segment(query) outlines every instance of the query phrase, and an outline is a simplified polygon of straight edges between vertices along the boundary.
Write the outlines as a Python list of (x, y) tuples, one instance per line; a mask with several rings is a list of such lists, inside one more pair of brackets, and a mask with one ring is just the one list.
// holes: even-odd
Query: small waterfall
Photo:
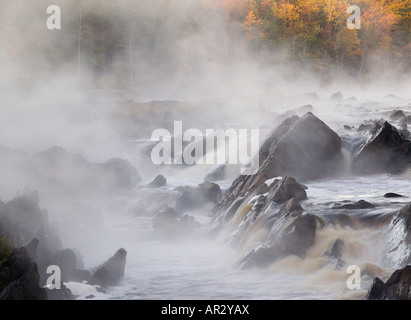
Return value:
[(344, 176), (345, 175), (351, 175), (352, 172), (351, 167), (353, 159), (353, 155), (351, 151), (347, 149), (343, 148), (341, 151), (343, 162), (343, 168), (342, 168)]

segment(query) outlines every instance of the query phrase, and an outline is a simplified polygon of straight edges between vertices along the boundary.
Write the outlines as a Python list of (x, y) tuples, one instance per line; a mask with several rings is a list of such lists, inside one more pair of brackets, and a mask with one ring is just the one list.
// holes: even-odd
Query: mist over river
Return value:
[(356, 11), (355, 25), (349, 25), (346, 0), (278, 1), (225, 0), (131, 1), (60, 0), (50, 7), (48, 0), (0, 0), (0, 300), (157, 300), (246, 300), (411, 299), (411, 144), (410, 9), (408, 1), (361, 0), (361, 14)]

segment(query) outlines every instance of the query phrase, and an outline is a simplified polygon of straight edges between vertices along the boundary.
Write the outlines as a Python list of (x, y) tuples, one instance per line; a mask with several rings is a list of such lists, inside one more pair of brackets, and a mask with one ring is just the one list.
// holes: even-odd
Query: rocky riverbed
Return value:
[[(255, 175), (240, 175), (237, 167), (228, 165), (206, 166), (155, 167), (149, 158), (152, 142), (134, 126), (143, 124), (151, 114), (150, 107), (161, 115), (165, 112), (171, 116), (161, 102), (146, 104), (143, 113), (136, 112), (142, 106), (131, 101), (117, 105), (113, 122), (123, 124), (119, 128), (122, 156), (102, 161), (90, 160), (83, 154), (54, 145), (46, 150), (32, 152), (0, 145), (0, 166), (2, 173), (0, 212), (0, 299), (66, 299), (211, 298), (210, 293), (214, 290), (217, 298), (294, 298), (411, 299), (409, 267), (411, 263), (410, 206), (411, 139), (408, 129), (411, 106), (409, 100), (392, 98), (383, 109), (383, 102), (367, 103), (343, 98), (342, 94), (334, 94), (330, 100), (314, 97), (312, 104), (293, 108), (282, 113), (262, 111), (241, 125), (250, 128), (258, 122), (261, 134), (258, 169)], [(347, 268), (353, 265), (359, 266), (362, 288), (356, 292), (347, 289)], [(58, 265), (61, 270), (61, 290), (47, 288), (48, 266)], [(338, 108), (345, 104), (347, 108), (341, 119), (324, 111), (325, 104)], [(174, 102), (173, 114), (183, 118), (187, 105)], [(244, 287), (253, 283), (259, 286), (260, 294), (246, 296)], [(323, 275), (329, 280), (321, 289), (316, 282)], [(234, 291), (216, 287), (220, 280)], [(265, 278), (276, 284), (276, 289), (269, 286)], [(202, 127), (212, 121), (205, 117)], [(357, 117), (347, 116), (355, 110)], [(401, 109), (392, 106), (400, 103)]]

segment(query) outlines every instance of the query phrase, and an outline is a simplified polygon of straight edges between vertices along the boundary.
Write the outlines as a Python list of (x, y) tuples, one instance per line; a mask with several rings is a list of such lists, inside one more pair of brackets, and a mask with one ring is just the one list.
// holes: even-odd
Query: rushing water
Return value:
[[(331, 266), (324, 266), (325, 262), (321, 255), (337, 237), (344, 240), (348, 251), (344, 258), (348, 264), (364, 265), (368, 263), (382, 268), (382, 277), (393, 270), (385, 269), (383, 252), (385, 235), (383, 229), (364, 229), (356, 230), (349, 228), (328, 227), (318, 233), (316, 243), (305, 259), (294, 257), (287, 257), (267, 269), (238, 270), (238, 264), (242, 251), (231, 247), (221, 238), (204, 233), (202, 237), (188, 236), (172, 241), (152, 237), (152, 219), (148, 217), (136, 217), (128, 212), (109, 218), (106, 222), (112, 248), (122, 245), (128, 252), (125, 277), (121, 285), (110, 289), (106, 294), (93, 292), (93, 288), (87, 287), (76, 288), (78, 294), (82, 294), (82, 299), (91, 293), (98, 299), (327, 299), (363, 299), (372, 281), (371, 277), (363, 277), (362, 290), (349, 290), (346, 285), (348, 275), (346, 269), (336, 270)], [(315, 181), (308, 184), (308, 199), (302, 202), (303, 208), (308, 212), (319, 214), (328, 208), (331, 202), (364, 199), (377, 205), (373, 212), (393, 212), (408, 202), (407, 198), (386, 199), (382, 195), (393, 190), (402, 194), (411, 194), (411, 184), (406, 180), (399, 180), (382, 174), (368, 177), (353, 177), (341, 179)], [(196, 219), (203, 223), (203, 228), (207, 229), (208, 217), (205, 213), (195, 215)]]
[[(85, 267), (92, 267), (103, 261), (121, 247), (128, 251), (124, 281), (118, 286), (108, 289), (106, 293), (97, 292), (93, 287), (76, 283), (67, 284), (81, 300), (91, 295), (98, 299), (291, 299), (363, 299), (372, 281), (374, 276), (362, 276), (361, 290), (349, 290), (346, 283), (348, 275), (345, 268), (336, 271), (333, 266), (327, 265), (323, 253), (337, 239), (342, 239), (345, 244), (344, 259), (347, 264), (359, 265), (372, 274), (383, 278), (392, 272), (384, 263), (384, 242), (386, 238), (386, 227), (364, 229), (338, 226), (329, 226), (317, 232), (315, 245), (309, 250), (305, 259), (291, 256), (276, 262), (267, 269), (238, 270), (238, 262), (247, 251), (260, 243), (257, 236), (240, 248), (231, 246), (224, 235), (209, 232), (210, 222), (209, 212), (211, 208), (189, 213), (200, 225), (195, 234), (183, 235), (177, 239), (167, 239), (153, 235), (153, 216), (138, 215), (131, 209), (137, 205), (151, 206), (175, 187), (183, 185), (198, 185), (210, 169), (206, 166), (198, 166), (164, 173), (169, 185), (163, 190), (154, 190), (155, 196), (147, 199), (140, 186), (152, 179), (148, 178), (130, 192), (93, 204), (98, 207), (103, 226), (94, 222), (76, 229), (62, 223), (59, 215), (53, 215), (53, 207), (49, 207), (51, 224), (59, 229), (65, 246), (79, 248), (83, 255)], [(375, 209), (359, 210), (358, 214), (390, 214), (410, 202), (408, 197), (389, 199), (383, 197), (384, 193), (393, 192), (411, 196), (411, 183), (407, 180), (381, 174), (364, 177), (352, 176), (349, 171), (351, 159), (350, 146), (366, 139), (355, 131), (344, 131), (343, 123), (358, 127), (362, 120), (386, 118), (393, 109), (400, 108), (406, 111), (411, 109), (410, 100), (391, 100), (387, 102), (357, 101), (335, 108), (339, 110), (330, 110), (326, 101), (320, 101), (314, 106), (315, 114), (344, 138), (346, 170), (344, 177), (304, 182), (308, 187), (308, 199), (300, 203), (306, 212), (321, 215), (330, 211), (334, 202), (366, 200), (376, 205)], [(117, 143), (111, 143), (109, 134), (99, 133), (113, 156), (116, 150), (133, 162), (143, 175), (140, 158), (136, 156), (134, 147), (143, 141), (136, 141), (131, 150), (118, 148)], [(232, 179), (217, 182), (224, 191), (231, 185)], [(88, 142), (83, 140), (78, 149), (87, 148)], [(98, 150), (98, 145), (94, 145), (92, 150)]]

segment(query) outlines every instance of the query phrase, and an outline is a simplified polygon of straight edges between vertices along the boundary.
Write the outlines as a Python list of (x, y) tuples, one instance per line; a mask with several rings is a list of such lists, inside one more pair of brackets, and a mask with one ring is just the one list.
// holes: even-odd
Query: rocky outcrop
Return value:
[(397, 110), (395, 111), (390, 115), (390, 119), (395, 121), (400, 120), (406, 117), (406, 114), (401, 110)]
[(158, 175), (154, 180), (147, 185), (148, 188), (159, 188), (167, 185), (167, 181), (165, 177), (162, 175)]
[(167, 240), (189, 235), (193, 232), (194, 228), (198, 226), (197, 222), (195, 221), (194, 217), (188, 215), (184, 215), (178, 212), (172, 208), (169, 208), (157, 214), (154, 218), (153, 227), (157, 237), (168, 239)]
[(225, 211), (238, 199), (245, 196), (253, 192), (268, 180), (275, 177), (282, 176), (294, 177), (297, 179), (310, 179), (324, 177), (338, 172), (341, 162), (341, 140), (337, 134), (311, 113), (307, 113), (306, 115), (300, 118), (296, 117), (291, 117), (286, 120), (274, 130), (260, 148), (259, 155), (260, 166), (258, 171), (255, 175), (243, 176), (238, 177), (227, 191), (224, 198), (214, 211), (214, 213)]
[(142, 179), (136, 169), (126, 160), (116, 158), (100, 163), (89, 162), (81, 156), (71, 153), (60, 147), (56, 146), (48, 150), (33, 155), (19, 151), (13, 150), (3, 147), (0, 148), (0, 171), (6, 172), (6, 176), (14, 188), (17, 190), (23, 187), (38, 190), (42, 193), (51, 194), (57, 194), (60, 196), (75, 195), (82, 196), (86, 193), (92, 195), (98, 195), (109, 192), (127, 190), (135, 186), (135, 184)]
[(385, 283), (380, 279), (378, 277), (374, 279), (373, 283), (367, 294), (367, 300), (411, 300), (411, 265), (409, 265), (404, 268), (395, 271), (391, 276)]
[(371, 136), (359, 149), (355, 154), (352, 165), (353, 172), (360, 174), (391, 173), (397, 173), (402, 171), (409, 167), (411, 160), (411, 141), (405, 139), (398, 131), (398, 130), (389, 123), (385, 121), (379, 121), (371, 132)]
[(208, 203), (216, 204), (222, 197), (222, 192), (220, 188), (217, 184), (207, 181), (200, 184), (196, 187), (188, 186), (181, 186), (174, 189), (180, 193), (176, 201), (175, 209), (178, 211), (183, 213), (190, 210), (197, 209), (202, 206)]
[(14, 249), (6, 261), (1, 264), (0, 269), (0, 300), (43, 300), (47, 299), (47, 295), (45, 289), (40, 288), (39, 283), (39, 275), (36, 263), (32, 261), (28, 250), (25, 246), (18, 249)]
[(389, 226), (388, 232), (388, 237), (386, 242), (385, 255), (385, 263), (390, 267), (398, 266), (403, 267), (411, 263), (411, 202), (410, 202), (395, 214)]
[(275, 218), (270, 231), (268, 240), (266, 244), (253, 250), (242, 259), (241, 264), (241, 268), (260, 267), (265, 267), (279, 259), (283, 258), (289, 255), (295, 255), (304, 258), (308, 249), (315, 243), (316, 223), (316, 216), (309, 214), (304, 214), (302, 209), (296, 200), (292, 199), (285, 204)]
[(121, 248), (110, 258), (100, 266), (95, 269), (92, 273), (90, 281), (90, 285), (97, 285), (103, 288), (108, 288), (106, 287), (118, 285), (123, 278), (124, 277), (124, 273), (126, 261), (127, 251)]
[(344, 242), (340, 239), (336, 239), (333, 243), (331, 247), (323, 254), (323, 256), (328, 257), (328, 263), (334, 265), (336, 269), (340, 269), (345, 265), (345, 261), (342, 259), (344, 247)]

